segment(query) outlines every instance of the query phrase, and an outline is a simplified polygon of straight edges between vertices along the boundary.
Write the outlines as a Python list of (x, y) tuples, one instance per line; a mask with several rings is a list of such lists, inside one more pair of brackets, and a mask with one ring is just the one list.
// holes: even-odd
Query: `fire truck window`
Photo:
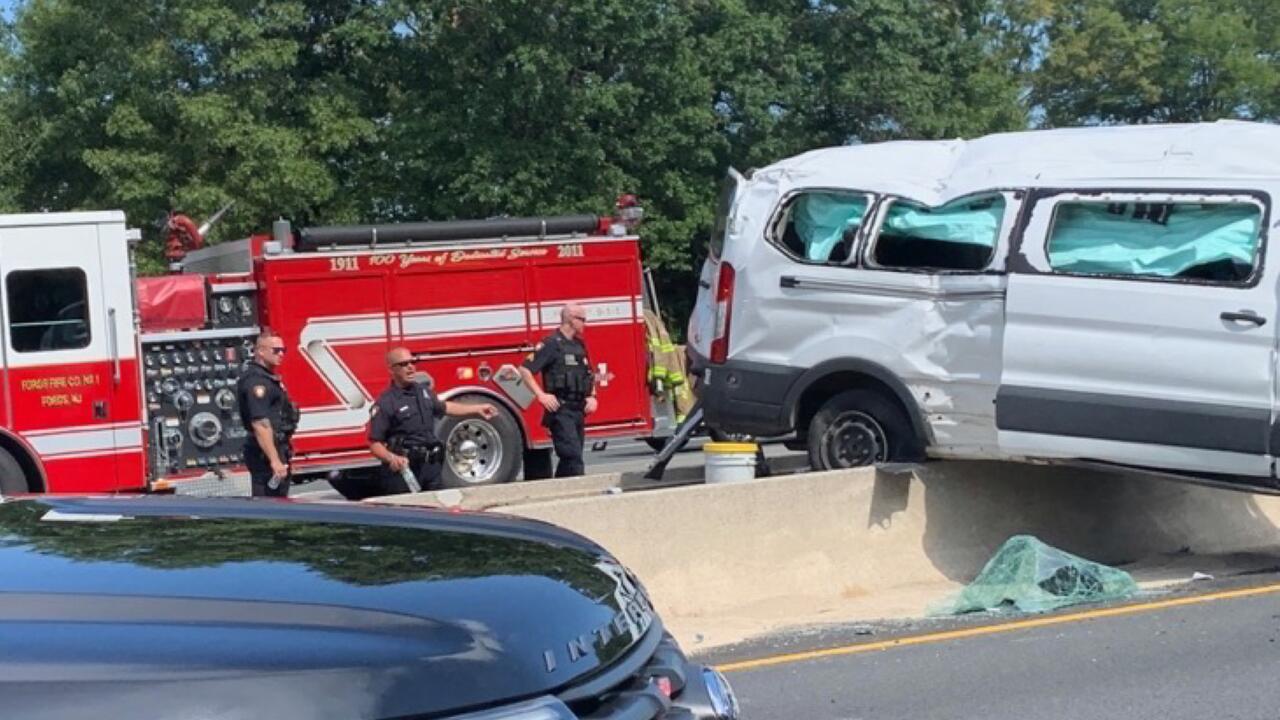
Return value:
[(7, 275), (6, 286), (9, 314), (8, 319), (13, 349), (18, 352), (35, 352), (84, 348), (91, 342), (87, 308), (87, 284), (85, 272), (75, 268), (57, 269), (13, 271)]

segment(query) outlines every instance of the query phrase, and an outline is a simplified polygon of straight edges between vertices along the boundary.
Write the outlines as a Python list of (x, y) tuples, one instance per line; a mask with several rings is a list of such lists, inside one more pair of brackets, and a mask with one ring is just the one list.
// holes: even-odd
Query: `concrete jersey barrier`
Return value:
[[(641, 492), (609, 493), (621, 478), (600, 476), (536, 488), (513, 486), (475, 490), (460, 504), (534, 518), (570, 528), (605, 546), (638, 574), (675, 633), (693, 649), (705, 648), (791, 625), (921, 615), (929, 605), (971, 580), (1004, 540), (1022, 532), (1081, 556), (1115, 565), (1160, 558), (1274, 551), (1280, 544), (1280, 498), (1218, 490), (1135, 475), (1017, 464), (949, 462), (895, 470), (861, 469), (785, 476), (711, 486), (693, 485)], [(1152, 582), (1182, 576), (1183, 570), (1175, 567), (1170, 578), (1160, 577), (1161, 559), (1144, 578)], [(423, 495), (391, 501), (423, 505)]]

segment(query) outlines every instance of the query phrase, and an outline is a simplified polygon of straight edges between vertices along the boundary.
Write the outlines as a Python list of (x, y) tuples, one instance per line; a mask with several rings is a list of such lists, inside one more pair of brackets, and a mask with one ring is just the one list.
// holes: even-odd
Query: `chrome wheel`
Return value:
[(449, 467), (457, 478), (468, 484), (482, 484), (492, 481), (502, 462), (503, 456), (502, 440), (496, 428), (482, 420), (466, 420), (461, 422), (452, 429), (446, 442), (446, 461)]

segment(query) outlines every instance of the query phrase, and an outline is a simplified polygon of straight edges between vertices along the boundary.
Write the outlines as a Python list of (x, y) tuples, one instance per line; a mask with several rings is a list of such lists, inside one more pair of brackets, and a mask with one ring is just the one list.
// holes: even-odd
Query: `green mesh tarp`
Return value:
[(1042, 612), (1072, 605), (1129, 598), (1137, 592), (1137, 585), (1127, 572), (1089, 561), (1048, 545), (1031, 536), (1019, 535), (1010, 538), (988, 562), (976, 579), (959, 593), (931, 610), (931, 614), (948, 615), (996, 609), (1009, 604), (1022, 612)]

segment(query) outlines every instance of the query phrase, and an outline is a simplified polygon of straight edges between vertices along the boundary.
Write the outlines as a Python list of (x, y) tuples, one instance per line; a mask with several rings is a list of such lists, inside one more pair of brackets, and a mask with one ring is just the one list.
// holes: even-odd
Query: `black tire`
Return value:
[(490, 403), (498, 409), (498, 414), (491, 420), (475, 417), (445, 417), (438, 429), (438, 436), (444, 444), (444, 461), (440, 483), (446, 488), (458, 488), (505, 483), (515, 480), (521, 469), (524, 448), (520, 428), (514, 417), (501, 405), (481, 396), (463, 396), (454, 400), (461, 403)]
[(553, 452), (551, 448), (525, 449), (523, 458), (524, 480), (540, 480), (553, 478), (554, 468)]
[(0, 448), (0, 494), (8, 495), (26, 493), (31, 491), (29, 481), (19, 462), (6, 450)]
[(874, 390), (856, 389), (840, 393), (828, 400), (813, 417), (807, 432), (807, 446), (811, 466), (817, 471), (865, 466), (884, 462), (914, 459), (919, 455), (918, 442), (908, 417), (897, 402)]
[(381, 484), (379, 480), (379, 466), (359, 468), (341, 471), (338, 476), (329, 479), (330, 486), (348, 500), (353, 501), (363, 500), (370, 497), (380, 496), (382, 492)]

